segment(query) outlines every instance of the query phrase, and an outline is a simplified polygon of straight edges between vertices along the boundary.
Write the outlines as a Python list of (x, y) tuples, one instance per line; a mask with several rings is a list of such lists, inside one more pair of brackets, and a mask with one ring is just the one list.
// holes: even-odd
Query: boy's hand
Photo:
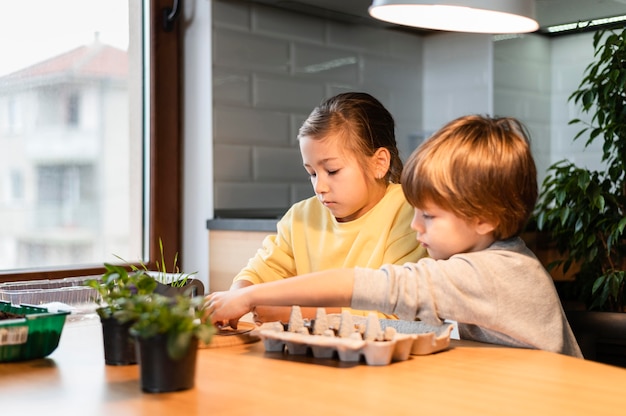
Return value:
[(248, 302), (244, 290), (230, 290), (228, 291), (211, 293), (205, 297), (204, 310), (204, 319), (209, 319), (218, 327), (229, 325), (231, 328), (236, 329), (238, 321), (242, 316), (251, 311), (251, 307)]
[(257, 325), (268, 322), (273, 322), (277, 321), (285, 323), (289, 321), (290, 316), (292, 307), (278, 306), (258, 306), (253, 309), (252, 314), (254, 321)]

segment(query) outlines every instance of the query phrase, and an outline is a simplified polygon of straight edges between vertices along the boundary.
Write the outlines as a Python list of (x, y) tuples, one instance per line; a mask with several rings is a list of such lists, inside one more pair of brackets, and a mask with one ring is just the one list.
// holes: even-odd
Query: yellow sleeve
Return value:
[(277, 233), (272, 235), (268, 235), (263, 241), (261, 246), (254, 257), (250, 258), (247, 264), (235, 277), (232, 281), (245, 280), (255, 284), (284, 279), (295, 275), (296, 271), (291, 239), (291, 221), (293, 217), (293, 207), (281, 218), (277, 224)]

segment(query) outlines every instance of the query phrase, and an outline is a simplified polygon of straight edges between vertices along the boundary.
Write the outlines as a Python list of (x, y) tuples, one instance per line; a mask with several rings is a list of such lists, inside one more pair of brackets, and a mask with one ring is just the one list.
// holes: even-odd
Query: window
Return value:
[(70, 93), (70, 94), (67, 100), (67, 108), (66, 123), (70, 126), (78, 126), (79, 122), (79, 113), (80, 97), (79, 93)]
[(22, 200), (24, 196), (23, 185), (23, 176), (21, 171), (15, 169), (11, 169), (11, 172), (9, 173), (8, 198), (9, 203), (18, 202)]
[(4, 130), (8, 137), (16, 135), (21, 132), (21, 125), (20, 112), (18, 108), (18, 104), (13, 96), (9, 95), (6, 99), (6, 118), (4, 121), (5, 126)]
[[(7, 115), (0, 118), (0, 186), (12, 187), (0, 191), (0, 218), (0, 261), (0, 281), (66, 277), (101, 273), (103, 261), (116, 261), (115, 254), (130, 260), (153, 264), (158, 255), (158, 239), (162, 238), (167, 257), (180, 250), (179, 210), (180, 188), (177, 172), (180, 150), (178, 122), (179, 93), (177, 82), (163, 81), (178, 78), (179, 24), (170, 33), (161, 29), (163, 9), (172, 6), (171, 0), (56, 0), (22, 0), (8, 4), (4, 11), (13, 17), (0, 27), (0, 37), (14, 41), (0, 43), (0, 52), (5, 58), (0, 63), (0, 113)], [(169, 170), (165, 172), (152, 168), (163, 158), (167, 158)], [(9, 203), (20, 196), (20, 208)]]

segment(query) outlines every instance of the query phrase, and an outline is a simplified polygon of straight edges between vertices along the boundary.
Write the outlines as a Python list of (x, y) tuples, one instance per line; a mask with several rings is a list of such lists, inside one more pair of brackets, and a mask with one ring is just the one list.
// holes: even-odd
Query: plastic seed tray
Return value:
[(69, 305), (76, 305), (91, 304), (99, 296), (96, 290), (90, 287), (84, 286), (85, 282), (89, 277), (78, 277), (74, 278), (25, 281), (0, 283), (0, 301), (7, 301), (15, 305), (25, 304), (32, 305), (38, 305), (55, 302), (58, 302)]
[(0, 311), (25, 316), (21, 318), (0, 320), (0, 362), (21, 361), (46, 357), (57, 348), (66, 318), (70, 311), (49, 312), (48, 309), (29, 305), (13, 305), (9, 302), (0, 301)]
[(338, 316), (327, 316), (322, 308), (318, 309), (316, 318), (311, 325), (302, 319), (300, 308), (294, 305), (287, 328), (280, 322), (267, 323), (260, 326), (255, 332), (263, 341), (266, 352), (286, 352), (293, 355), (304, 355), (310, 352), (316, 358), (336, 358), (345, 362), (359, 362), (362, 358), (369, 365), (387, 365), (394, 361), (405, 361), (411, 355), (422, 355), (431, 354), (446, 349), (449, 345), (452, 325), (431, 326), (418, 322), (399, 321), (378, 319), (377, 315), (373, 313), (364, 320), (345, 312)]

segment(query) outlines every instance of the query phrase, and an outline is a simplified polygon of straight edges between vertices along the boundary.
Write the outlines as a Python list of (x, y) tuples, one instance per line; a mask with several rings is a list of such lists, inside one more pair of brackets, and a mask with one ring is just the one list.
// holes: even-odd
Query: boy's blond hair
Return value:
[(493, 118), (471, 114), (449, 122), (414, 151), (405, 164), (401, 180), (402, 188), (409, 203), (417, 208), (422, 208), (430, 202), (467, 220), (481, 219), (495, 225), (494, 237), (500, 241), (520, 234), (533, 211), (538, 194), (536, 169), (530, 148), (529, 137), (525, 128), (518, 120), (509, 117)]

